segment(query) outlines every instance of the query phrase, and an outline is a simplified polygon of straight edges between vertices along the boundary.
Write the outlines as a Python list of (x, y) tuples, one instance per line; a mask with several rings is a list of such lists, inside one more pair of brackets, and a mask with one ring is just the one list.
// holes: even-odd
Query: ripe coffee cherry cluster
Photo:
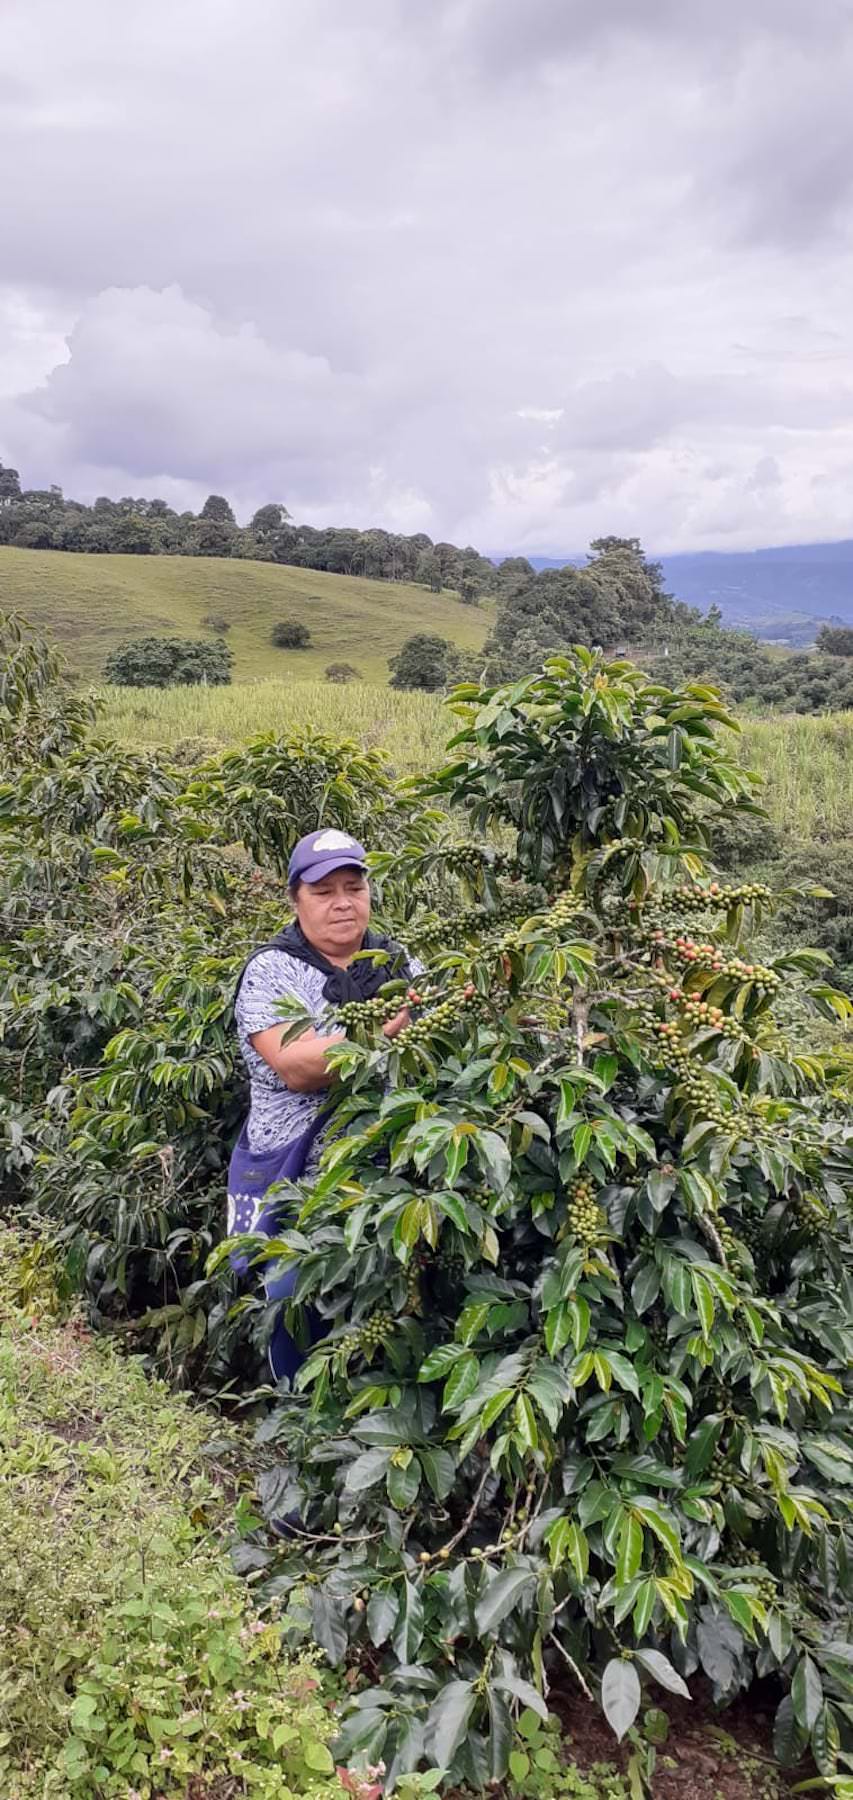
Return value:
[(385, 1340), (394, 1328), (394, 1315), (387, 1311), (378, 1311), (362, 1327), (349, 1331), (340, 1342), (339, 1349), (347, 1357), (359, 1352), (369, 1357)]
[(703, 1001), (699, 995), (687, 994), (679, 987), (667, 987), (666, 992), (668, 1000), (681, 1006), (687, 1024), (698, 1028), (705, 1027), (713, 1029), (733, 1040), (741, 1040), (747, 1035), (739, 1022), (725, 1013), (723, 1009)]
[(591, 1180), (587, 1177), (579, 1177), (572, 1185), (569, 1191), (568, 1212), (568, 1220), (574, 1235), (584, 1244), (591, 1245), (598, 1239), (604, 1224), (604, 1217), (595, 1199), (595, 1189)]
[[(771, 995), (781, 987), (781, 979), (775, 971), (766, 965), (746, 962), (740, 958), (726, 956), (720, 946), (709, 942), (699, 944), (682, 933), (673, 938), (660, 927), (650, 933), (649, 941), (653, 952), (659, 955), (673, 954), (686, 965), (707, 969), (714, 974), (722, 973), (735, 980), (752, 983), (758, 992)], [(654, 978), (659, 985), (664, 985), (665, 978), (659, 970)]]

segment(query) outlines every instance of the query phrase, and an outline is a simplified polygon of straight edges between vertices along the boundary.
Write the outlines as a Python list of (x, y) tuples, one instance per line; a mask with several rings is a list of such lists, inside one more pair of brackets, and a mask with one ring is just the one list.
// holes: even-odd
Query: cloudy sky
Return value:
[(850, 0), (123, 0), (0, 0), (0, 458), (19, 467), (28, 486), (58, 480), (73, 495), (148, 493), (191, 506), (212, 489), (229, 494), (241, 516), (266, 499), (283, 499), (297, 519), (418, 530), (492, 551), (570, 552), (603, 531), (637, 533), (653, 549), (728, 548), (853, 535), (853, 10)]

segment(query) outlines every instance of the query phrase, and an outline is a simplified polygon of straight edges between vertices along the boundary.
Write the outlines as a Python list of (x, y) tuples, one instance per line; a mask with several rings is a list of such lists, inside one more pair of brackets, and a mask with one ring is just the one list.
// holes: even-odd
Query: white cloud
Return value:
[(216, 487), (244, 509), (275, 496), (304, 518), (424, 530), (491, 549), (562, 553), (605, 531), (626, 530), (658, 549), (848, 535), (853, 464), (853, 258), (851, 254), (853, 14), (843, 0), (704, 0), (526, 0), (440, 0), (423, 10), (396, 0), (152, 0), (115, 29), (111, 0), (5, 0), (0, 155), (18, 174), (0, 195), (6, 289), (0, 301), (0, 454), (35, 484), (58, 478), (75, 493), (153, 491), (189, 504)]

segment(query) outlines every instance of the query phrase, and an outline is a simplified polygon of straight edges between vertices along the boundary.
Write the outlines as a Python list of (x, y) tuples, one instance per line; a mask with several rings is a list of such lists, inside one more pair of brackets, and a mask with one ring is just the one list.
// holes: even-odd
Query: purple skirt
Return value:
[[(327, 1120), (322, 1111), (304, 1132), (284, 1145), (263, 1152), (251, 1151), (248, 1138), (248, 1126), (244, 1125), (231, 1156), (228, 1181), (228, 1234), (255, 1232), (274, 1237), (283, 1224), (281, 1195), (267, 1199), (268, 1190), (277, 1183), (298, 1181), (304, 1173), (311, 1151)], [(276, 1382), (286, 1376), (291, 1381), (304, 1360), (304, 1353), (286, 1330), (279, 1315), (269, 1346), (269, 1362)], [(263, 1279), (263, 1287), (269, 1301), (284, 1303), (291, 1298), (299, 1270), (293, 1263), (283, 1272), (276, 1272), (277, 1265), (273, 1264), (270, 1276)], [(231, 1267), (242, 1277), (249, 1270), (249, 1257), (235, 1252), (230, 1258)]]

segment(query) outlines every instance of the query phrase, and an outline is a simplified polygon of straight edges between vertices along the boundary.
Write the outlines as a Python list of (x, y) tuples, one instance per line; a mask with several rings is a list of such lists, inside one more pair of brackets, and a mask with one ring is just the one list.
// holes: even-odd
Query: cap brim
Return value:
[(329, 853), (329, 855), (310, 864), (307, 869), (296, 874), (295, 879), (312, 884), (338, 869), (351, 868), (363, 875), (367, 875), (367, 866), (365, 862), (342, 853)]

